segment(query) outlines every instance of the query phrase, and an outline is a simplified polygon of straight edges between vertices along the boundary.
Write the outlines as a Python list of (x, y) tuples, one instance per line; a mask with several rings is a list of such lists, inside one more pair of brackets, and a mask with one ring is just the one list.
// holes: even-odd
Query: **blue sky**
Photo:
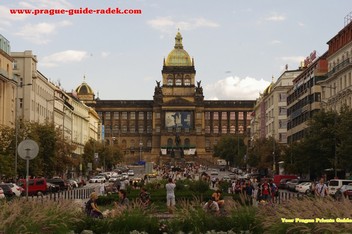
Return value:
[[(352, 11), (352, 5), (350, 0), (333, 1), (329, 0), (245, 0), (241, 1), (231, 0), (214, 1), (208, 0), (30, 0), (19, 1), (15, 0), (6, 0), (0, 2), (0, 33), (10, 41), (12, 51), (32, 50), (39, 60), (38, 70), (55, 83), (59, 82), (64, 90), (70, 91), (82, 83), (84, 74), (87, 82), (101, 99), (152, 100), (156, 80), (160, 81), (163, 58), (173, 49), (175, 37), (178, 27), (183, 37), (184, 49), (195, 59), (196, 79), (202, 81), (205, 99), (231, 100), (255, 100), (270, 82), (281, 75), (287, 63), (290, 69), (296, 69), (302, 60), (315, 49), (320, 56), (328, 49), (327, 42), (344, 27), (344, 17)], [(142, 9), (142, 15), (36, 15), (9, 15), (9, 9), (69, 9), (79, 7), (97, 9), (113, 8), (128, 9)]]

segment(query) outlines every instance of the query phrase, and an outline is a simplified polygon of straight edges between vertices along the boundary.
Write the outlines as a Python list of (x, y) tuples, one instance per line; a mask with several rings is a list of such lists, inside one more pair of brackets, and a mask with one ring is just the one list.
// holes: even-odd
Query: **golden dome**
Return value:
[(181, 32), (178, 32), (175, 38), (175, 44), (174, 48), (168, 55), (165, 62), (165, 66), (192, 66), (192, 62), (190, 57), (188, 53), (183, 49), (182, 40), (183, 39), (180, 33)]
[(79, 86), (75, 89), (77, 90), (75, 90), (78, 95), (94, 95), (94, 93), (91, 87), (84, 81), (83, 82), (83, 83)]

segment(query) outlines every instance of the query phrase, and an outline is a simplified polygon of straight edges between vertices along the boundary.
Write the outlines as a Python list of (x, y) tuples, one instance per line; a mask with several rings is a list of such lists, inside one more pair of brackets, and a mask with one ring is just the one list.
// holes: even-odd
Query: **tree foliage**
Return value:
[(245, 164), (244, 160), (245, 162), (246, 147), (244, 144), (243, 138), (238, 136), (226, 135), (228, 136), (223, 136), (218, 143), (214, 147), (214, 156), (225, 160), (232, 165), (237, 166), (244, 166)]

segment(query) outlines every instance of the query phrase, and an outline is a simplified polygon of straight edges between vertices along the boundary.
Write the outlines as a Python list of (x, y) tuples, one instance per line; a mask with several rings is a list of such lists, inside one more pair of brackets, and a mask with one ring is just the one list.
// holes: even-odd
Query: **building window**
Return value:
[(206, 126), (205, 129), (205, 133), (209, 134), (210, 132), (210, 126)]
[(222, 133), (225, 134), (227, 133), (227, 127), (228, 126), (224, 125), (222, 127)]
[(230, 120), (236, 120), (236, 112), (230, 112)]
[(125, 120), (127, 119), (127, 112), (122, 112), (122, 119)]
[(230, 128), (230, 133), (235, 134), (236, 132), (236, 127), (233, 125), (231, 125)]
[(219, 127), (218, 126), (214, 126), (213, 128), (213, 132), (216, 134), (220, 133), (219, 132)]
[(173, 79), (172, 78), (168, 78), (167, 82), (168, 86), (172, 86), (173, 84)]
[(114, 112), (114, 119), (117, 120), (119, 119), (119, 112)]
[(196, 132), (197, 134), (201, 134), (201, 127), (196, 127)]
[(198, 112), (196, 114), (196, 118), (199, 119), (203, 118), (202, 117), (202, 113)]
[(150, 148), (152, 147), (152, 143), (151, 140), (147, 140), (147, 147)]
[(151, 120), (152, 118), (152, 112), (147, 112), (147, 120)]
[(205, 146), (206, 148), (210, 148), (211, 144), (210, 140), (208, 139), (206, 139), (205, 142)]
[(285, 115), (286, 116), (287, 115), (287, 111), (286, 107), (280, 107), (279, 110), (279, 115)]
[(210, 112), (205, 112), (205, 120), (210, 120)]
[(156, 126), (155, 129), (156, 133), (160, 133), (160, 126)]
[(188, 138), (187, 137), (184, 141), (184, 145), (185, 147), (189, 147), (190, 145), (190, 139)]
[(138, 127), (140, 128), (138, 129), (139, 133), (143, 133), (144, 130), (144, 126), (143, 125)]
[(175, 81), (176, 86), (181, 86), (182, 84), (182, 80), (180, 79), (176, 79), (176, 83)]
[(130, 112), (130, 118), (131, 120), (135, 120), (135, 112)]
[(238, 120), (243, 120), (244, 114), (243, 116), (243, 112), (238, 112)]
[(152, 133), (152, 127), (151, 126), (147, 126), (147, 133)]
[(156, 113), (156, 115), (155, 113), (156, 119), (160, 119), (160, 113)]
[(190, 86), (191, 84), (191, 83), (190, 79), (187, 79), (186, 77), (185, 82), (185, 86)]
[(227, 120), (227, 112), (221, 112), (221, 119), (223, 120)]
[(144, 112), (139, 112), (138, 117), (138, 119), (143, 120), (144, 118)]
[(219, 118), (218, 112), (213, 112), (213, 120), (218, 120)]
[(128, 126), (124, 125), (122, 127), (122, 133), (127, 133), (127, 127)]
[(106, 120), (110, 120), (111, 118), (110, 112), (105, 112), (105, 118)]

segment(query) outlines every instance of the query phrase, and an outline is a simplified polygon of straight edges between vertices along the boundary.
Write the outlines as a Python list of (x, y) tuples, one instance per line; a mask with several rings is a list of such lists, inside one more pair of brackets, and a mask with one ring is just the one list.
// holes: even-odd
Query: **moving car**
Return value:
[(101, 182), (105, 183), (106, 179), (104, 176), (96, 176), (92, 177), (89, 181), (89, 183), (101, 183)]
[(218, 175), (219, 173), (220, 172), (216, 169), (213, 169), (210, 171), (210, 175)]
[(130, 170), (127, 172), (128, 176), (134, 176), (134, 171), (132, 170)]

